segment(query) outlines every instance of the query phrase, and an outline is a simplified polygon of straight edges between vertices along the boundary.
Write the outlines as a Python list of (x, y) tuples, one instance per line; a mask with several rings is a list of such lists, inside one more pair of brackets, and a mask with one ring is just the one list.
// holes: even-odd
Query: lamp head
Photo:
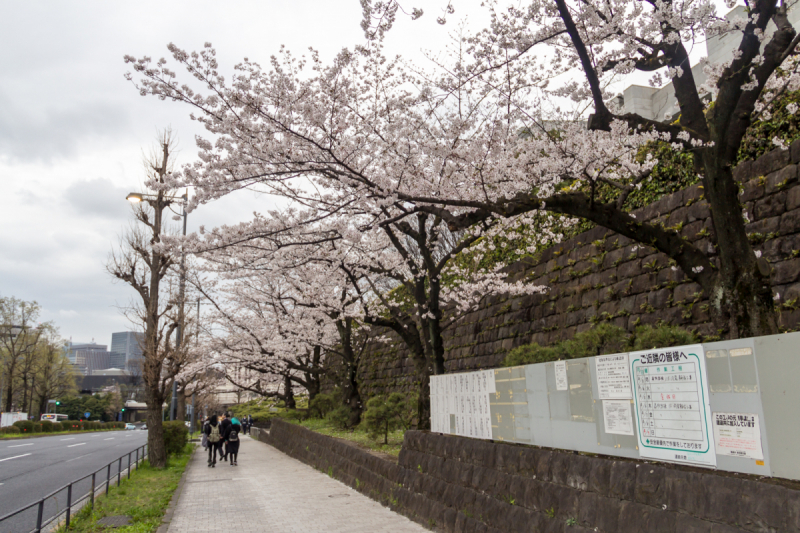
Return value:
[(134, 193), (132, 192), (127, 195), (126, 199), (131, 202), (134, 203), (139, 203), (143, 201), (143, 197), (141, 193)]

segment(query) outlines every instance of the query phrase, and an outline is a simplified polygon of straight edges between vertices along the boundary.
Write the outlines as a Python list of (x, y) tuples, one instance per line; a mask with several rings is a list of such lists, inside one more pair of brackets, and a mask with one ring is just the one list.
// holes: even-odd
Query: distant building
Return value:
[[(671, 82), (659, 88), (637, 85), (631, 85), (624, 90), (622, 97), (616, 102), (621, 104), (625, 113), (635, 113), (645, 118), (662, 122), (675, 120), (679, 114), (673, 85)], [(720, 63), (730, 59), (734, 51), (739, 46), (742, 35), (741, 31), (735, 31), (719, 36), (708, 38), (706, 42), (707, 56), (711, 63)], [(707, 77), (703, 71), (703, 66), (699, 64), (691, 68), (694, 79), (697, 87), (707, 82)], [(796, 27), (800, 21), (800, 9), (796, 9), (794, 4), (789, 8), (788, 15), (789, 22)], [(731, 20), (737, 17), (746, 18), (745, 6), (738, 6), (727, 14), (724, 18)], [(765, 33), (770, 37), (775, 30), (774, 24), (770, 22)]]
[(106, 345), (101, 345), (94, 343), (72, 343), (70, 340), (65, 347), (65, 353), (75, 371), (83, 375), (90, 375), (92, 371), (96, 369), (109, 368), (110, 364), (109, 353)]
[(112, 358), (112, 366), (127, 370), (133, 365), (138, 365), (142, 358), (142, 345), (144, 341), (144, 337), (142, 333), (136, 332), (117, 332), (112, 334), (111, 348)]

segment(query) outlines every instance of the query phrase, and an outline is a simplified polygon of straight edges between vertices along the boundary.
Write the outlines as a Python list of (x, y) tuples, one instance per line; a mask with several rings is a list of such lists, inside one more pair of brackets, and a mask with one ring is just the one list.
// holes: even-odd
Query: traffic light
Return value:
[(124, 406), (122, 409), (121, 407), (121, 412), (124, 412), (125, 410)]
[(56, 405), (59, 406), (60, 406), (60, 404), (61, 402), (57, 400), (56, 401)]

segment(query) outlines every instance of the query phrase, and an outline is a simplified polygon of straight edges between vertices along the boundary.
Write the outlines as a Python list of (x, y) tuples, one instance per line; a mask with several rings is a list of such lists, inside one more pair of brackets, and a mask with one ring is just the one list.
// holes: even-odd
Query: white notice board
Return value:
[(703, 346), (698, 344), (686, 346), (629, 353), (640, 456), (664, 461), (716, 467), (716, 457), (714, 445), (711, 439), (712, 430), (710, 406)]
[(633, 399), (632, 393), (630, 373), (630, 369), (628, 365), (628, 353), (618, 354), (594, 357), (598, 386), (599, 398), (603, 400), (610, 399)]
[(556, 390), (560, 391), (564, 391), (568, 390), (568, 381), (566, 367), (566, 361), (555, 361), (555, 374)]
[(764, 459), (758, 415), (750, 413), (733, 413), (713, 412), (713, 427), (716, 452), (722, 455), (760, 460)]

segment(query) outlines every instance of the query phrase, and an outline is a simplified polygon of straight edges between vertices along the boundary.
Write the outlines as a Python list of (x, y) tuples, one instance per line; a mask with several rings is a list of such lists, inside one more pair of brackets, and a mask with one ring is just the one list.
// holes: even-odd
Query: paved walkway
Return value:
[(169, 533), (196, 533), (204, 531), (234, 531), (238, 533), (425, 533), (426, 529), (335, 480), (263, 443), (243, 437), (240, 447), (238, 468), (219, 462), (214, 469), (206, 467), (207, 453), (202, 447), (195, 452), (168, 529)]

